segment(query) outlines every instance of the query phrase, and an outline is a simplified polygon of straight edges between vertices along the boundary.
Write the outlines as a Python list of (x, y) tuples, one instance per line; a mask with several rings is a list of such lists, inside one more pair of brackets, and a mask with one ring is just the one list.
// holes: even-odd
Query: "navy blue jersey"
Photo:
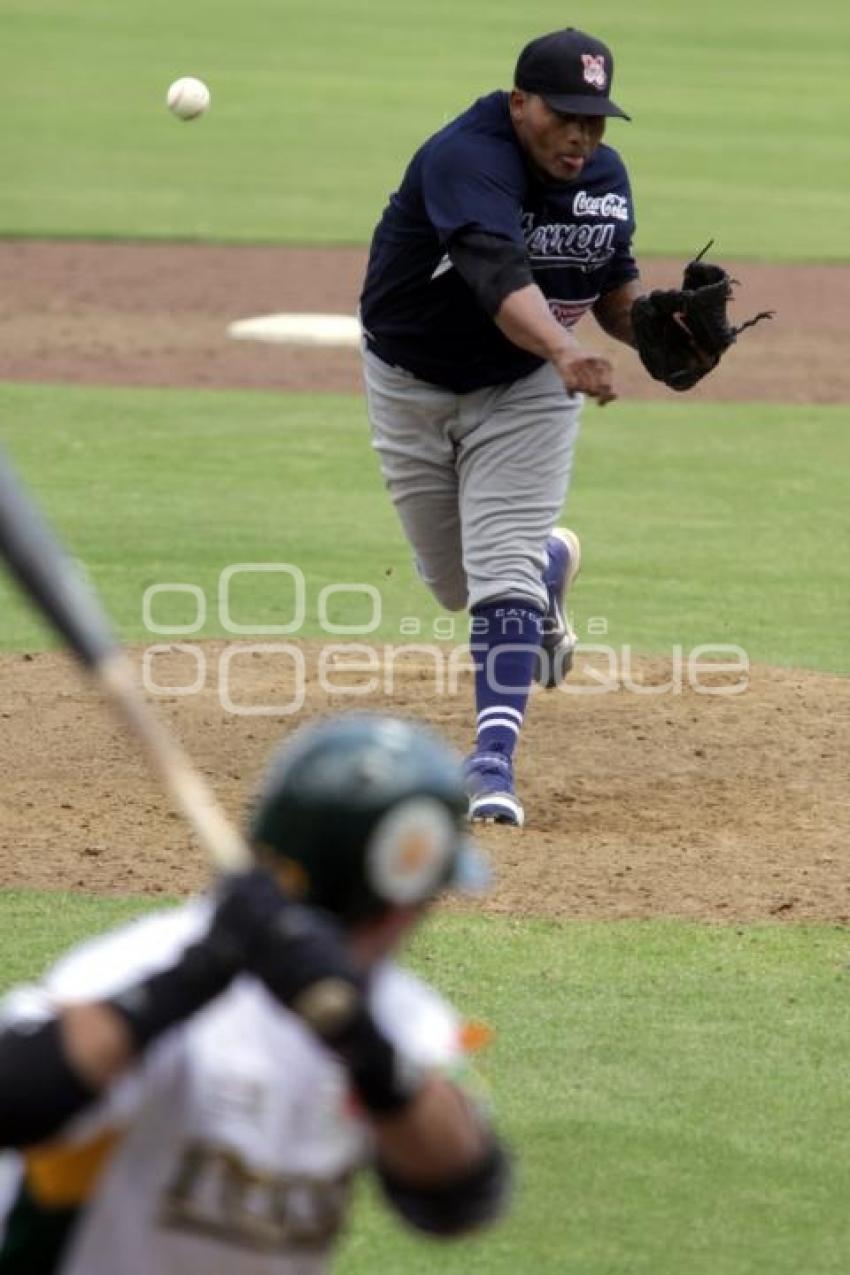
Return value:
[(630, 247), (635, 225), (628, 177), (620, 156), (608, 145), (600, 145), (576, 181), (566, 184), (540, 178), (530, 171), (510, 119), (508, 93), (496, 92), (484, 97), (424, 143), (415, 155), (375, 230), (361, 301), (361, 316), (368, 343), (385, 361), (402, 366), (422, 379), (461, 392), (518, 379), (537, 369), (544, 361), (508, 342), (451, 264), (446, 249), (458, 232), (477, 230), (500, 236), (525, 247), (534, 277), (557, 320), (569, 327), (603, 295), (639, 275)]

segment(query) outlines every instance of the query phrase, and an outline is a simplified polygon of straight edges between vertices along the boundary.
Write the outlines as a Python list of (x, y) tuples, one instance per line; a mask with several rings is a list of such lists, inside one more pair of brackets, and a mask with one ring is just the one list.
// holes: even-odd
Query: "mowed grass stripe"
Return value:
[[(803, 9), (767, 0), (715, 0), (709, 7), (671, 6), (667, 0), (612, 0), (598, 13), (566, 13), (556, 0), (539, 0), (531, 13), (507, 0), (437, 0), (421, 8), (374, 0), (366, 7), (347, 0), (243, 0), (234, 24), (232, 0), (148, 0), (145, 5), (115, 4), (113, 0), (5, 0), (0, 65), (5, 90), (0, 162), (6, 179), (0, 209), (0, 234), (215, 238), (299, 242), (365, 242), (415, 146), (481, 93), (510, 85), (516, 55), (526, 39), (574, 20), (609, 40), (617, 57), (615, 92), (635, 123), (612, 123), (610, 137), (629, 159), (637, 198), (640, 252), (689, 256), (714, 234), (722, 256), (810, 260), (847, 259), (845, 168), (841, 163), (846, 99), (844, 56), (850, 40), (850, 10), (838, 0), (814, 0)], [(182, 73), (207, 78), (214, 94), (211, 114), (195, 124), (180, 124), (164, 110), (165, 88)], [(814, 90), (789, 93), (789, 85), (810, 84)]]
[[(145, 638), (141, 602), (148, 586), (167, 583), (195, 584), (204, 592), (209, 616), (199, 636), (222, 635), (217, 598), (221, 571), (234, 563), (285, 563), (302, 570), (307, 584), (303, 636), (317, 636), (319, 591), (337, 583), (371, 585), (379, 589), (381, 622), (372, 639), (401, 641), (401, 619), (415, 616), (428, 636), (441, 613), (417, 579), (370, 448), (364, 405), (359, 397), (5, 385), (0, 388), (0, 438), (91, 575), (126, 639)], [(607, 624), (606, 642), (666, 653), (676, 644), (727, 643), (742, 645), (754, 661), (848, 671), (844, 554), (848, 525), (843, 478), (850, 458), (847, 412), (841, 407), (695, 404), (675, 401), (586, 409), (567, 518), (582, 533), (586, 564), (573, 601), (580, 636), (592, 641)], [(250, 574), (237, 578), (231, 597), (233, 619), (246, 624), (287, 624), (295, 615), (291, 583), (286, 575)], [(2, 581), (0, 641), (5, 649), (43, 646), (48, 640), (41, 625)], [(368, 623), (373, 606), (361, 592), (338, 595), (328, 610), (334, 624)], [(158, 599), (154, 619), (175, 625), (192, 623), (196, 604), (185, 594)]]

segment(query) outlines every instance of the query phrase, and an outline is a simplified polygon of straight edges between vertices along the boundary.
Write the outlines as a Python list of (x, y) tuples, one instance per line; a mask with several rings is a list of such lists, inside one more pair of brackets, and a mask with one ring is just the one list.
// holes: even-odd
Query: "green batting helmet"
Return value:
[(321, 721), (298, 732), (273, 758), (255, 804), (248, 835), (256, 851), (279, 860), (283, 885), (301, 901), (327, 909), (349, 923), (379, 915), (389, 907), (424, 903), (448, 885), (474, 890), (487, 884), (487, 868), (465, 835), (467, 801), (460, 760), (441, 738), (425, 727), (391, 717), (353, 713)]

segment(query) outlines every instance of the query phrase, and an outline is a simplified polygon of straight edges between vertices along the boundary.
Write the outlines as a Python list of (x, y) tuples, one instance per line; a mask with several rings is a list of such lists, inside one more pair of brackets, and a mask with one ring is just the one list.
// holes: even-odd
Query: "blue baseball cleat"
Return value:
[(546, 541), (547, 562), (542, 576), (549, 596), (549, 602), (543, 622), (543, 634), (540, 657), (535, 674), (536, 680), (546, 689), (553, 689), (562, 683), (571, 669), (577, 638), (568, 620), (566, 610), (566, 598), (570, 587), (579, 573), (581, 562), (580, 542), (576, 533), (567, 528), (555, 528)]
[(464, 770), (466, 786), (470, 799), (468, 818), (473, 822), (498, 823), (522, 827), (524, 823), (524, 813), (522, 805), (514, 792), (513, 769), (510, 759), (499, 753), (483, 753), (474, 752), (466, 759)]

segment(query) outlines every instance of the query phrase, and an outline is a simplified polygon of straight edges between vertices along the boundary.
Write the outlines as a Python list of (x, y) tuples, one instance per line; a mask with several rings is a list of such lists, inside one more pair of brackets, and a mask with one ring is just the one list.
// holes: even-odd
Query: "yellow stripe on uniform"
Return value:
[(86, 1203), (93, 1193), (103, 1167), (120, 1140), (121, 1132), (108, 1129), (87, 1143), (76, 1145), (48, 1145), (27, 1151), (24, 1155), (24, 1168), (27, 1185), (35, 1203), (47, 1208), (65, 1208)]

